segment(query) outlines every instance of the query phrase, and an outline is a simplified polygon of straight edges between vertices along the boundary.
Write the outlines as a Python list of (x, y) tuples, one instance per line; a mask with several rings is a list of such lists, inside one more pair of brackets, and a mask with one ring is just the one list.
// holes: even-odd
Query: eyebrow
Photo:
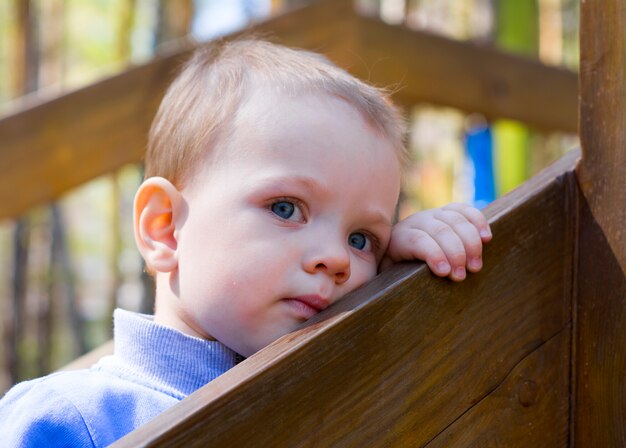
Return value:
[(262, 189), (277, 185), (295, 185), (300, 186), (309, 191), (311, 191), (321, 196), (329, 196), (331, 192), (316, 179), (310, 176), (294, 175), (289, 176), (271, 176), (259, 180)]

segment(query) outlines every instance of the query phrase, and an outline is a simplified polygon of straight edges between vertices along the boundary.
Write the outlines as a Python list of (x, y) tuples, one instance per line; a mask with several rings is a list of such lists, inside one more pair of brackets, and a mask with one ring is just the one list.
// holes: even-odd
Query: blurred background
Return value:
[[(51, 372), (111, 338), (111, 312), (116, 306), (151, 313), (153, 284), (146, 274), (132, 237), (132, 199), (143, 173), (139, 163), (96, 179), (63, 196), (58, 202), (34, 209), (17, 219), (0, 221), (0, 393), (16, 382)], [(203, 41), (225, 35), (306, 1), (239, 0), (0, 0), (0, 117), (11, 114), (24, 95), (48, 97), (76, 89), (149, 60), (170, 42), (185, 37)], [(488, 121), (484, 116), (421, 103), (406, 111), (410, 124), (408, 143), (414, 161), (404, 186), (400, 215), (453, 202), (466, 202), (482, 208), (538, 172), (577, 144), (577, 135), (540, 131), (511, 120)], [(470, 40), (576, 71), (578, 67), (578, 0), (357, 0), (358, 10), (390, 24), (423, 30), (457, 40)]]

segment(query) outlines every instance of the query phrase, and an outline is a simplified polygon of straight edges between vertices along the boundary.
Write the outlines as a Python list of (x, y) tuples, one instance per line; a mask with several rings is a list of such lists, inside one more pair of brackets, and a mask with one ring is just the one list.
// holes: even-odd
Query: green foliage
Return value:
[(497, 44), (504, 49), (535, 57), (537, 53), (539, 37), (538, 20), (538, 9), (537, 0), (499, 0), (494, 3), (496, 11), (496, 21), (495, 32)]
[(66, 41), (65, 58), (68, 69), (66, 83), (70, 85), (80, 85), (85, 84), (116, 71), (122, 67), (125, 61), (120, 60), (117, 50), (117, 23), (121, 1), (101, 0), (67, 0), (66, 5)]

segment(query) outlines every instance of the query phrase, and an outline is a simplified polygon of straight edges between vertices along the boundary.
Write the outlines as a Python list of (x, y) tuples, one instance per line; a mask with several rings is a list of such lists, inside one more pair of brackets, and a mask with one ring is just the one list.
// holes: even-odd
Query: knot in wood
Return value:
[(488, 96), (495, 99), (502, 99), (510, 95), (510, 90), (511, 90), (509, 86), (505, 80), (500, 78), (494, 78), (488, 82), (486, 91)]
[(528, 407), (536, 403), (537, 400), (538, 390), (537, 384), (531, 380), (523, 380), (520, 385), (518, 391), (518, 399), (521, 405), (525, 407)]

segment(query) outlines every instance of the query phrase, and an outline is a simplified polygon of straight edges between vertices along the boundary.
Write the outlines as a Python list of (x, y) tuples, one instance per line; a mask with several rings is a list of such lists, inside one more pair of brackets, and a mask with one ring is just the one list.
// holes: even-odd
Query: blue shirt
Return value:
[(103, 358), (90, 369), (54, 373), (45, 377), (23, 382), (13, 387), (0, 402), (0, 447), (100, 447), (107, 446), (156, 416), (235, 365), (237, 361), (237, 354), (217, 341), (209, 341), (189, 336), (171, 328), (154, 323), (151, 317), (117, 309), (114, 314), (114, 354)]

